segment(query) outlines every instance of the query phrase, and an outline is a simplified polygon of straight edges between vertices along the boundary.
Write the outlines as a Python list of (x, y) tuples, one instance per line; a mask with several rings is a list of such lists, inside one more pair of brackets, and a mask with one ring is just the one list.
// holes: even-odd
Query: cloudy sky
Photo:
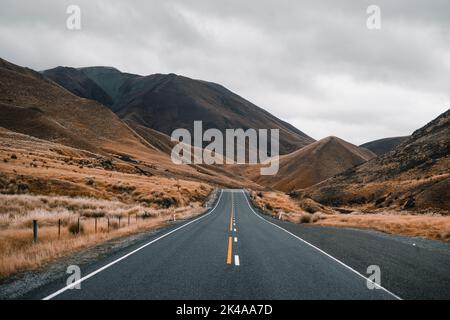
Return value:
[[(155, 73), (174, 73), (219, 83), (317, 139), (334, 134), (356, 144), (384, 137), (406, 135), (430, 121), (450, 107), (450, 1), (444, 0), (299, 1), (267, 0), (132, 1), (110, 0), (95, 1), (57, 0), (0, 0), (0, 57), (20, 65), (41, 70), (61, 65), (74, 67), (98, 65), (114, 66), (123, 71), (145, 75)], [(67, 8), (72, 3), (81, 8), (81, 30), (70, 30), (66, 28)], [(381, 30), (367, 29), (367, 7), (373, 4), (381, 8)]]

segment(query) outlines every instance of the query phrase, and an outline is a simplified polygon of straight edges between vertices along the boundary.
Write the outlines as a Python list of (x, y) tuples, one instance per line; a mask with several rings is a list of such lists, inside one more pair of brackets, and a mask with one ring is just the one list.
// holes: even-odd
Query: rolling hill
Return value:
[[(233, 185), (256, 185), (250, 181), (246, 181), (221, 168), (217, 168), (209, 166), (180, 166), (173, 164), (169, 156), (159, 149), (170, 147), (168, 137), (150, 129), (140, 130), (144, 138), (123, 121), (107, 107), (96, 101), (79, 97), (41, 74), (30, 69), (21, 67), (0, 58), (0, 111), (2, 115), (0, 119), (0, 126), (11, 131), (77, 149), (81, 155), (85, 151), (95, 154), (95, 157), (102, 158), (116, 159), (119, 164), (115, 167), (127, 164), (132, 167), (131, 172), (172, 178), (202, 181), (214, 184)], [(83, 79), (72, 75), (67, 82), (73, 83), (75, 79)], [(93, 85), (93, 81), (86, 80), (76, 83)], [(151, 144), (149, 140), (160, 143), (156, 146)], [(68, 70), (72, 74), (74, 70)]]
[(347, 169), (365, 162), (377, 156), (367, 149), (361, 148), (336, 137), (327, 137), (289, 154), (280, 157), (280, 165), (278, 173), (273, 176), (260, 176), (254, 173), (253, 177), (259, 184), (283, 191), (289, 191), (308, 187), (333, 176)]
[(411, 136), (394, 150), (380, 157), (375, 158), (359, 166), (350, 169), (332, 178), (299, 192), (299, 197), (307, 197), (324, 204), (337, 205), (363, 205), (369, 207), (379, 208), (408, 209), (422, 211), (435, 209), (442, 210), (448, 214), (450, 206), (450, 109), (420, 129), (415, 131)]

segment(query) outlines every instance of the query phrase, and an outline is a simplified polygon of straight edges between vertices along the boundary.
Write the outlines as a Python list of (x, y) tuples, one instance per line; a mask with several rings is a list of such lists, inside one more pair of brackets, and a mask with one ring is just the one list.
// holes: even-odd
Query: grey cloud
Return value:
[[(389, 135), (401, 135), (409, 133), (447, 108), (450, 101), (450, 93), (447, 87), (450, 82), (450, 2), (445, 0), (417, 1), (364, 0), (322, 1), (257, 0), (252, 1), (170, 0), (165, 1), (73, 0), (0, 0), (0, 56), (13, 62), (40, 70), (58, 65), (82, 66), (95, 65), (112, 65), (124, 71), (142, 74), (171, 72), (220, 83), (285, 120), (289, 121), (317, 139), (327, 135), (337, 135), (357, 143)], [(82, 10), (82, 31), (70, 31), (65, 28), (65, 9), (70, 4), (79, 4)], [(366, 9), (369, 4), (380, 5), (382, 12), (382, 30), (369, 32), (366, 27)]]

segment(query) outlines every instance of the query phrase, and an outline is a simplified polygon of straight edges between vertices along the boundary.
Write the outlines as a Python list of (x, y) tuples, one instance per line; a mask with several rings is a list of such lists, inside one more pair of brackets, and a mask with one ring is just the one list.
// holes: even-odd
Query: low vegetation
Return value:
[[(204, 210), (199, 202), (184, 207), (163, 209), (157, 209), (138, 205), (126, 204), (118, 201), (102, 200), (87, 198), (73, 198), (60, 196), (4, 195), (0, 195), (0, 278), (10, 275), (17, 272), (36, 268), (54, 259), (89, 246), (115, 238), (159, 227), (174, 219), (184, 219), (199, 214)], [(38, 226), (38, 243), (33, 243), (33, 220), (37, 220)]]
[(295, 223), (300, 223), (315, 224), (325, 226), (361, 228), (377, 230), (385, 233), (409, 236), (417, 236), (429, 239), (450, 242), (450, 216), (433, 212), (429, 212), (428, 214), (394, 210), (383, 210), (379, 209), (376, 211), (360, 210), (352, 208), (341, 208), (337, 207), (333, 208), (321, 205), (310, 199), (297, 199), (295, 194), (288, 195), (278, 192), (251, 192), (251, 199), (254, 205), (260, 209), (260, 211), (277, 219), (283, 220)]

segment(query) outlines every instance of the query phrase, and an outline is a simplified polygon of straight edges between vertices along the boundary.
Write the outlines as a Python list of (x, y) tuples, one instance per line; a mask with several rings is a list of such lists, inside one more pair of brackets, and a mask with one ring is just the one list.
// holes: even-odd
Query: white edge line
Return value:
[(382, 290), (399, 300), (403, 300), (399, 296), (393, 293), (387, 289), (376, 283), (372, 281), (354, 269), (343, 262), (332, 256), (321, 249), (303, 239), (298, 236), (279, 226), (269, 221), (257, 214), (250, 204), (247, 195), (245, 191), (241, 190), (246, 200), (248, 205), (251, 210), (257, 217), (270, 224), (282, 230), (304, 243), (320, 252), (351, 271), (367, 281), (369, 281), (374, 284), (375, 287)]
[(90, 278), (104, 270), (121, 261), (148, 246), (158, 241), (179, 230), (191, 224), (204, 218), (212, 213), (217, 207), (220, 202), (221, 198), (222, 198), (223, 190), (221, 190), (219, 198), (216, 204), (213, 209), (209, 211), (209, 213), (203, 215), (193, 220), (188, 222), (177, 228), (168, 232), (153, 240), (145, 244), (123, 256), (94, 271), (65, 287), (49, 295), (41, 300), (49, 300), (72, 288), (77, 285), (86, 280)]
[(235, 260), (235, 265), (238, 266), (240, 265), (239, 256), (240, 255), (236, 255), (234, 256)]
[(234, 237), (234, 242), (237, 242), (237, 237)]

